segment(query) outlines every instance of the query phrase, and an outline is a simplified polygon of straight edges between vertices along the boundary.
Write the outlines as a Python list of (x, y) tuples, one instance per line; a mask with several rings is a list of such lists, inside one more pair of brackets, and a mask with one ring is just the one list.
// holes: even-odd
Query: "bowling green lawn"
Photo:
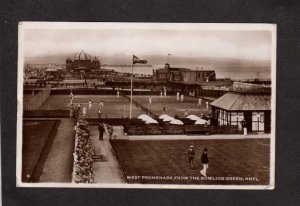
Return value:
[(42, 153), (48, 152), (44, 150), (51, 148), (52, 140), (55, 136), (53, 130), (57, 131), (56, 122), (58, 121), (52, 120), (54, 121), (48, 120), (26, 120), (23, 124), (23, 128), (22, 161), (22, 182), (26, 181), (26, 175), (29, 174), (34, 178), (34, 181), (38, 181), (39, 177), (45, 161), (45, 159), (41, 159), (41, 156), (48, 156)]
[[(122, 140), (111, 141), (113, 147), (119, 163), (123, 171), (127, 183), (158, 184), (197, 184), (201, 185), (206, 184), (210, 185), (214, 184), (231, 185), (265, 185), (269, 184), (270, 163), (270, 139), (228, 139), (224, 140), (142, 140), (138, 141)], [(200, 161), (202, 152), (205, 147), (208, 147), (209, 166), (207, 173), (208, 179), (205, 179), (199, 172), (202, 168)], [(188, 148), (191, 144), (194, 145), (196, 154), (194, 161), (194, 171), (188, 167), (188, 161), (185, 157)]]

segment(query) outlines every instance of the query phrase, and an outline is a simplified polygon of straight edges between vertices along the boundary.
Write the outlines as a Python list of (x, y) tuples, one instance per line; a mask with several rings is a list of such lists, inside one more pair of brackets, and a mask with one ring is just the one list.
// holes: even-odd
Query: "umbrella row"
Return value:
[[(171, 124), (179, 125), (183, 125), (184, 123), (180, 120), (166, 114), (164, 114), (159, 117), (163, 122), (167, 122)], [(145, 114), (142, 114), (137, 118), (145, 122), (145, 124), (158, 124), (158, 122), (156, 120), (149, 116)], [(187, 118), (196, 122), (193, 124), (199, 125), (203, 125), (208, 123), (208, 122), (200, 117), (199, 117), (195, 115), (190, 115), (185, 118)]]

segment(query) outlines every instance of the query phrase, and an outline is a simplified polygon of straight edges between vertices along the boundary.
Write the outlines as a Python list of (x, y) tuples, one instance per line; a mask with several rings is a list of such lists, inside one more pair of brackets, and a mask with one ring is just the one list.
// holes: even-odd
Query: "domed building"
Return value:
[(66, 60), (66, 68), (68, 71), (89, 72), (93, 70), (99, 70), (100, 68), (100, 61), (95, 56), (92, 60), (92, 57), (88, 54), (83, 51), (81, 51), (81, 52), (75, 55), (72, 60), (69, 56)]

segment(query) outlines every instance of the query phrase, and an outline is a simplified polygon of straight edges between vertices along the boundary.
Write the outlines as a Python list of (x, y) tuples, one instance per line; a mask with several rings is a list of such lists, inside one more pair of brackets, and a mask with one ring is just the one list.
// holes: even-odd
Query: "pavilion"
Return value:
[(248, 88), (239, 89), (235, 89), (235, 91), (229, 92), (225, 94), (211, 103), (213, 121), (220, 125), (237, 125), (241, 130), (242, 126), (241, 121), (245, 120), (246, 127), (249, 132), (259, 132), (270, 133), (271, 129), (271, 94), (270, 90), (265, 88), (257, 89), (257, 85), (255, 85), (256, 88), (250, 88), (249, 85), (239, 83), (238, 85), (235, 85), (236, 88), (242, 86), (242, 87), (247, 86)]

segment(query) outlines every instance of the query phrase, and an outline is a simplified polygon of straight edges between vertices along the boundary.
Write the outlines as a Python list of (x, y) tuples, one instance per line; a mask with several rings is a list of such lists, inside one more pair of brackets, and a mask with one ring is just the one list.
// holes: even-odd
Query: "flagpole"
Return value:
[(169, 61), (169, 56), (170, 56), (172, 55), (168, 53), (167, 56), (167, 62), (165, 63), (171, 64)]
[(129, 117), (131, 120), (132, 116), (132, 106), (133, 92), (133, 64), (132, 62), (132, 66), (131, 79), (131, 88), (130, 103), (130, 117)]

